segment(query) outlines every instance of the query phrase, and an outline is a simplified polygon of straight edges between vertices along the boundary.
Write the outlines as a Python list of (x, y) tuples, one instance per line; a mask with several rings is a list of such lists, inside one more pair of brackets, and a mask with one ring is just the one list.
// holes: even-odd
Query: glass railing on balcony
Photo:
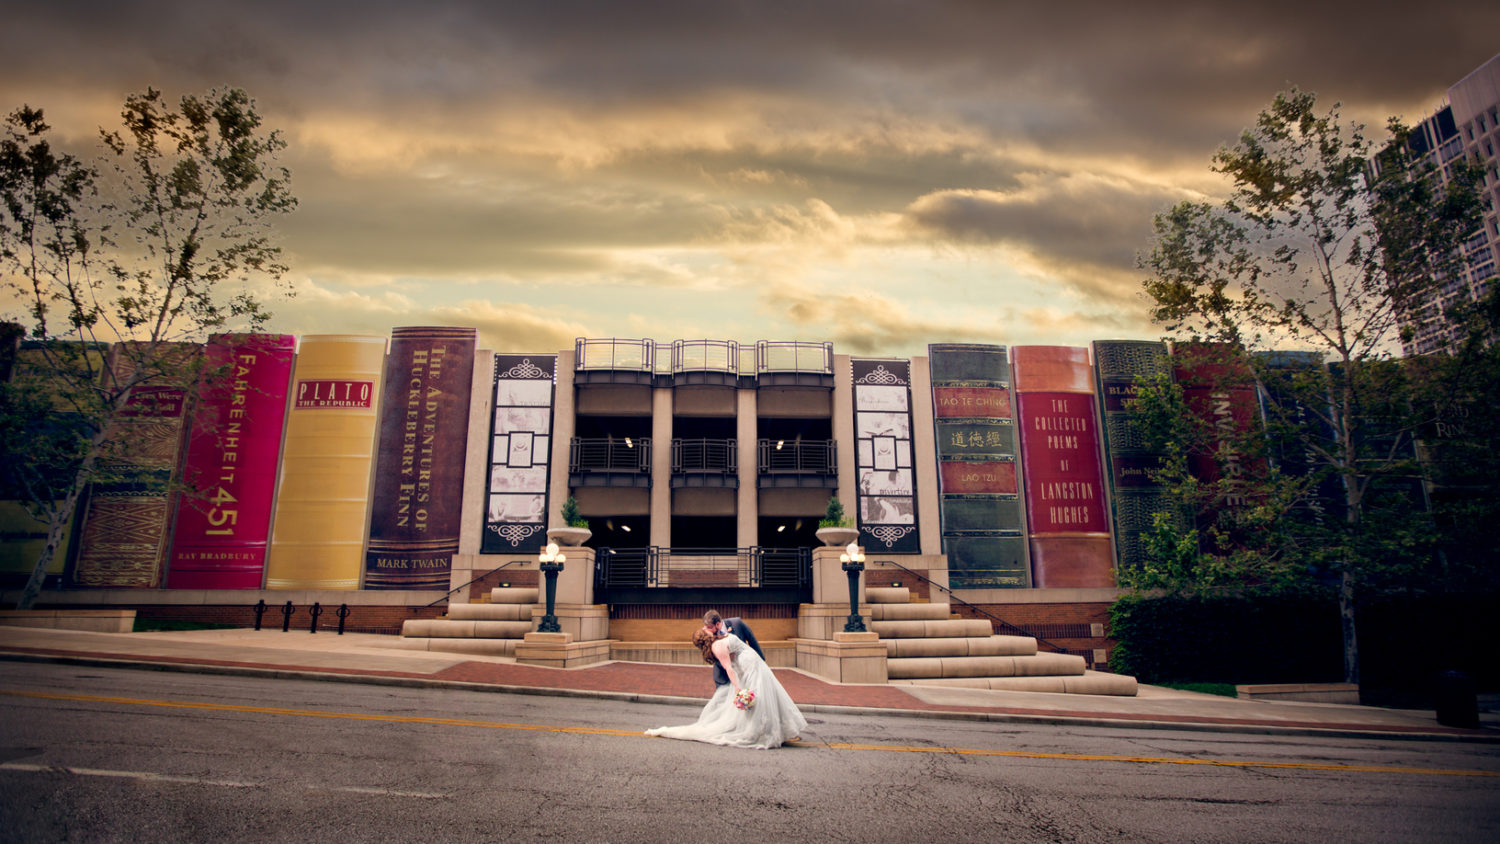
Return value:
[(570, 443), (570, 472), (632, 472), (649, 474), (651, 465), (651, 442), (649, 438), (636, 439), (626, 438), (573, 438)]
[(832, 344), (828, 342), (790, 341), (758, 341), (757, 346), (757, 372), (796, 372), (801, 373), (832, 374), (833, 356)]
[(650, 340), (607, 338), (596, 339), (578, 338), (575, 342), (575, 369), (582, 371), (597, 370), (631, 371), (653, 373), (656, 368), (656, 344)]
[(781, 440), (759, 439), (757, 443), (758, 464), (757, 469), (759, 474), (788, 474), (837, 475), (836, 454), (836, 440)]
[(678, 340), (671, 344), (671, 367), (673, 373), (692, 371), (720, 372), (733, 374), (737, 372), (739, 359), (739, 344), (733, 341), (703, 340), (686, 341)]
[(729, 475), (737, 474), (737, 441), (733, 439), (672, 439), (672, 472), (677, 473), (718, 473)]

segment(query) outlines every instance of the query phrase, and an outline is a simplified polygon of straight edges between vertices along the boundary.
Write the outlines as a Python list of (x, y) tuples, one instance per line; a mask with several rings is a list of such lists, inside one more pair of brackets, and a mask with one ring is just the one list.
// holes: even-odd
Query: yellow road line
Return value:
[[(798, 745), (844, 751), (927, 753), (1014, 758), (1146, 764), (1168, 764), (1236, 768), (1280, 769), (1356, 773), (1378, 773), (1497, 778), (1500, 772), (1474, 770), (1230, 760), (993, 750), (982, 749), (819, 742), (793, 742)], [(408, 723), (575, 734), (643, 737), (642, 731), (599, 728), (540, 725), (417, 716), (379, 715), (270, 707), (20, 691), (0, 689), (0, 695), (37, 699), (159, 707), (395, 723)]]

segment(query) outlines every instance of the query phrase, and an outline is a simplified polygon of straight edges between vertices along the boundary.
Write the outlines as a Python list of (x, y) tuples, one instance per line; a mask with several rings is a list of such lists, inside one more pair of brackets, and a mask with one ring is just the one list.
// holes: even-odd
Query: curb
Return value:
[[(812, 703), (797, 705), (802, 712), (850, 715), (867, 715), (989, 723), (1284, 736), (1500, 744), (1500, 732), (1489, 730), (1472, 731), (1442, 728), (1432, 732), (1374, 728), (1350, 725), (1318, 727), (1269, 723), (1219, 723), (1025, 713), (900, 709)], [(244, 666), (48, 654), (30, 654), (0, 650), (0, 660), (19, 662), (294, 680), (331, 682), (411, 688), (442, 689), (538, 696), (598, 699), (637, 703), (702, 706), (706, 699), (644, 693), (496, 684), (383, 675)]]

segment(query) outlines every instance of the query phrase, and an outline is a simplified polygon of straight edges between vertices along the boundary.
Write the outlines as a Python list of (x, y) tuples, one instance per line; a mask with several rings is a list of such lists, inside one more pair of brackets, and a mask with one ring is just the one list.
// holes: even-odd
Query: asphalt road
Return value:
[(1016, 726), (898, 717), (815, 713), (801, 744), (771, 751), (749, 751), (643, 737), (643, 728), (694, 720), (696, 707), (566, 698), (0, 662), (0, 841), (167, 841), (430, 842), (506, 840), (727, 842), (764, 841), (1486, 841), (1500, 840), (1500, 745), (1453, 742), (1338, 740), (1141, 730)]

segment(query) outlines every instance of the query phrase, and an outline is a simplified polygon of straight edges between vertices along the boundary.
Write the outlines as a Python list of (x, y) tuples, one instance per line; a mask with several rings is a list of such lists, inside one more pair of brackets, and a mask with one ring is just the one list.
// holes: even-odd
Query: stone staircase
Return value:
[(1031, 637), (996, 635), (989, 620), (956, 618), (947, 603), (914, 603), (906, 587), (866, 587), (866, 606), (872, 621), (871, 627), (887, 650), (887, 668), (890, 684), (899, 684), (1018, 691), (1133, 696), (1138, 692), (1135, 678), (1088, 670), (1081, 656), (1038, 651), (1036, 640)]
[(400, 640), (391, 646), (407, 649), (449, 653), (477, 654), (513, 657), (525, 634), (535, 630), (534, 611), (538, 606), (539, 588), (514, 587), (504, 588), (491, 588), (488, 602), (450, 604), (446, 617), (438, 619), (413, 619), (404, 621)]

